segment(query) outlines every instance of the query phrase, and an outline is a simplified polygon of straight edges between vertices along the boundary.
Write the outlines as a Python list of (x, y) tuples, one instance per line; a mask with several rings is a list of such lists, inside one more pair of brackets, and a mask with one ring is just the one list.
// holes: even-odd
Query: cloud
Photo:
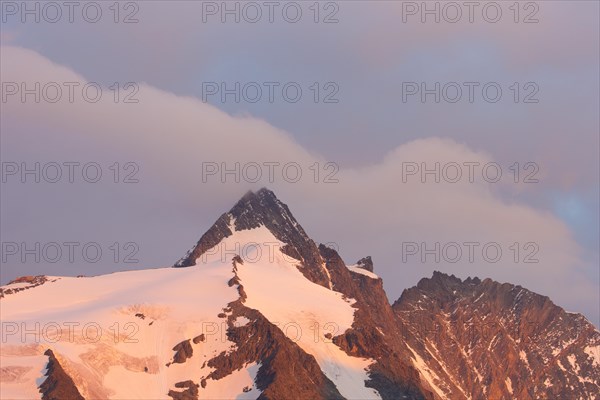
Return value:
[[(2, 241), (43, 241), (93, 240), (105, 243), (133, 240), (140, 245), (138, 268), (168, 265), (178, 259), (199, 237), (245, 190), (269, 185), (290, 208), (312, 237), (321, 242), (336, 242), (348, 264), (368, 254), (374, 257), (376, 272), (383, 277), (391, 300), (435, 269), (465, 277), (480, 276), (515, 283), (551, 297), (555, 302), (572, 310), (585, 312), (593, 320), (598, 314), (598, 285), (589, 278), (594, 276), (594, 266), (587, 263), (568, 226), (551, 214), (501, 197), (502, 185), (486, 182), (478, 168), (473, 184), (462, 178), (458, 183), (422, 183), (417, 175), (403, 175), (409, 163), (419, 165), (479, 163), (479, 167), (494, 162), (491, 155), (450, 139), (434, 137), (407, 142), (389, 151), (382, 161), (363, 167), (334, 169), (322, 156), (299, 145), (290, 134), (250, 115), (232, 116), (193, 97), (181, 97), (141, 83), (135, 104), (114, 103), (114, 93), (104, 86), (102, 99), (94, 104), (77, 98), (71, 103), (65, 97), (56, 103), (21, 101), (13, 95), (2, 106), (2, 161), (33, 162), (95, 161), (104, 166), (132, 161), (139, 165), (139, 184), (112, 183), (112, 170), (105, 168), (108, 178), (95, 185), (84, 182), (23, 184), (11, 176), (2, 191)], [(25, 48), (2, 46), (3, 82), (26, 82), (29, 88), (36, 82), (78, 82), (81, 88), (86, 82), (80, 75)], [(14, 259), (2, 265), (2, 282), (22, 274), (96, 274), (132, 267), (121, 262), (79, 263), (23, 263)], [(420, 254), (407, 256), (405, 247), (408, 242), (434, 247), (457, 243), (463, 252), (469, 249), (463, 243), (479, 242), (473, 263), (465, 254), (456, 262), (435, 262), (431, 256), (421, 263)], [(228, 183), (222, 183), (218, 174), (203, 177), (203, 162), (227, 166), (255, 164), (262, 166), (263, 178), (257, 183), (235, 182), (232, 173), (226, 176)], [(504, 254), (497, 263), (486, 260), (480, 249), (489, 242), (499, 245)], [(284, 178), (281, 166), (292, 162), (301, 167), (302, 177), (297, 183), (290, 183), (296, 176), (293, 167)], [(269, 182), (264, 162), (280, 162), (274, 173), (274, 182)], [(526, 255), (538, 259), (539, 263), (523, 263)], [(324, 183), (330, 173), (339, 183)]]
[[(424, 25), (417, 14), (402, 22), (402, 9), (412, 3), (422, 8), (427, 6), (420, 2), (380, 2), (366, 6), (364, 2), (341, 2), (336, 16), (340, 22), (335, 24), (315, 24), (307, 2), (303, 21), (297, 24), (286, 23), (279, 13), (276, 22), (242, 23), (221, 23), (220, 15), (212, 16), (206, 23), (202, 22), (202, 2), (146, 2), (140, 5), (139, 24), (114, 24), (109, 17), (98, 24), (73, 23), (30, 24), (18, 36), (14, 44), (38, 50), (49, 58), (72, 67), (88, 79), (110, 82), (117, 80), (138, 80), (181, 95), (201, 96), (202, 81), (298, 81), (306, 83), (334, 81), (339, 85), (340, 104), (329, 105), (301, 102), (292, 106), (283, 102), (228, 102), (217, 106), (232, 113), (248, 111), (291, 133), (306, 146), (319, 149), (329, 157), (347, 163), (373, 162), (381, 157), (387, 149), (412, 139), (440, 135), (487, 149), (506, 162), (538, 161), (546, 175), (537, 188), (546, 185), (553, 190), (582, 192), (599, 181), (598, 168), (590, 168), (590, 159), (598, 160), (598, 92), (598, 3), (585, 1), (566, 2), (520, 3), (519, 21), (534, 13), (539, 23), (514, 23), (514, 3), (501, 3), (503, 17), (498, 23), (485, 22), (482, 14), (483, 4), (477, 5), (474, 24), (467, 21), (467, 5), (460, 3), (464, 15), (458, 23), (433, 23), (431, 14)], [(505, 93), (500, 103), (485, 104), (479, 91), (474, 105), (463, 99), (454, 105), (399, 101), (402, 81), (432, 82), (499, 81)], [(539, 86), (539, 104), (512, 104), (511, 84), (531, 82)], [(356, 146), (337, 146), (338, 141), (350, 134), (354, 134)], [(24, 27), (17, 15), (9, 19), (7, 26), (14, 30)], [(544, 193), (530, 196), (537, 206), (546, 201)], [(450, 3), (437, 2), (426, 7), (447, 7)], [(520, 97), (529, 92), (521, 87)], [(362, 113), (353, 113), (360, 106)]]

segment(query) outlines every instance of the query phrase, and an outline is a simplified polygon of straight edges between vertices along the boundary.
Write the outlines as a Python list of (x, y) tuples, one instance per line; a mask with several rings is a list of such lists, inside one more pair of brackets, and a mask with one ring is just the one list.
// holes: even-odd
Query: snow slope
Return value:
[[(218, 317), (227, 304), (239, 298), (237, 288), (227, 285), (233, 274), (230, 250), (246, 248), (242, 255), (246, 262), (238, 266), (238, 275), (247, 295), (246, 306), (258, 310), (304, 350), (315, 357), (324, 374), (333, 381), (342, 395), (349, 398), (379, 399), (377, 392), (364, 386), (368, 378), (366, 369), (372, 361), (349, 356), (336, 346), (326, 334), (339, 335), (352, 325), (354, 318), (354, 300), (307, 280), (296, 267), (297, 261), (279, 251), (280, 243), (265, 226), (251, 230), (238, 231), (217, 245), (222, 247), (198, 259), (196, 266), (187, 268), (167, 268), (123, 272), (100, 276), (79, 278), (57, 277), (39, 286), (7, 295), (0, 300), (2, 326), (0, 398), (41, 398), (36, 388), (43, 382), (47, 357), (42, 354), (48, 348), (53, 350), (65, 371), (72, 377), (80, 393), (86, 398), (135, 399), (168, 399), (167, 393), (179, 382), (195, 377), (195, 383), (213, 370), (204, 363), (221, 353), (230, 351), (236, 345), (227, 339), (225, 319)], [(200, 398), (257, 398), (261, 393), (253, 383), (260, 365), (253, 363), (217, 381), (208, 378), (205, 388), (200, 389)], [(182, 364), (172, 363), (175, 353), (172, 346), (205, 333), (206, 341), (192, 342), (193, 356)], [(242, 325), (249, 322), (241, 319), (235, 323)]]
[[(199, 268), (170, 268), (124, 272), (89, 278), (61, 278), (32, 289), (8, 295), (1, 300), (3, 333), (1, 363), (3, 368), (25, 367), (31, 362), (20, 354), (32, 344), (36, 344), (34, 355), (38, 358), (47, 347), (53, 349), (75, 381), (82, 395), (93, 398), (104, 397), (117, 399), (134, 398), (164, 398), (173, 385), (194, 373), (199, 377), (210, 372), (209, 367), (202, 371), (201, 362), (166, 365), (174, 356), (171, 346), (206, 331), (207, 342), (193, 344), (195, 360), (205, 360), (231, 348), (234, 344), (228, 340), (221, 326), (223, 322), (217, 316), (228, 303), (238, 298), (238, 292), (226, 284), (232, 276), (231, 264), (212, 263)], [(27, 374), (19, 385), (23, 393), (17, 393), (15, 388), (2, 384), (1, 398), (32, 398), (31, 389), (39, 386), (41, 374)], [(206, 394), (211, 397), (232, 397), (231, 388), (207, 385)], [(240, 384), (230, 385), (240, 390), (248, 385), (248, 379), (240, 377)]]
[[(342, 294), (313, 283), (304, 277), (296, 266), (299, 262), (277, 250), (284, 244), (276, 239), (269, 230), (263, 226), (250, 230), (238, 231), (220, 243), (222, 249), (246, 248), (242, 252), (244, 264), (238, 265), (238, 275), (247, 295), (246, 306), (258, 310), (304, 350), (315, 357), (321, 369), (329, 379), (333, 381), (342, 395), (347, 398), (374, 399), (380, 398), (375, 390), (365, 387), (365, 381), (369, 379), (365, 370), (373, 360), (350, 357), (324, 335), (328, 333), (335, 337), (350, 328), (354, 319), (353, 299), (343, 299)], [(197, 260), (197, 264), (218, 262), (222, 257), (222, 251), (210, 255)], [(248, 242), (256, 245), (249, 246)]]

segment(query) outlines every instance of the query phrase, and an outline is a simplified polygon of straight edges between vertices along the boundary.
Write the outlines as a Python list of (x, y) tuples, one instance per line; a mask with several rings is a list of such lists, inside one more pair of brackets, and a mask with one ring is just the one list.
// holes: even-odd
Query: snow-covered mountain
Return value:
[(476, 278), (464, 280), (438, 273), (409, 289), (391, 306), (369, 256), (348, 266), (334, 250), (311, 240), (286, 207), (270, 190), (247, 193), (228, 213), (223, 214), (190, 251), (171, 268), (131, 271), (93, 277), (23, 277), (0, 289), (2, 340), (0, 344), (0, 399), (12, 399), (340, 399), (600, 399), (600, 333), (582, 315), (567, 313), (547, 298), (516, 286)]

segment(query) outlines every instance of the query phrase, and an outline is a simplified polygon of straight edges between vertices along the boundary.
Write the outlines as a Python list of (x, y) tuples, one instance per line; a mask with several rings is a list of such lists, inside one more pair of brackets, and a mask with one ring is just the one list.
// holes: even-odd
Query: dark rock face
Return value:
[(200, 239), (196, 245), (181, 259), (175, 264), (175, 267), (187, 267), (196, 265), (196, 260), (208, 250), (219, 244), (223, 239), (232, 235), (232, 231), (229, 227), (231, 219), (231, 215), (227, 213), (222, 215), (204, 235)]
[(167, 395), (174, 400), (197, 400), (199, 392), (199, 385), (190, 380), (185, 381), (176, 383), (175, 386), (177, 388), (182, 388), (186, 389), (182, 391), (178, 391), (170, 390)]
[(22, 276), (15, 279), (9, 282), (9, 286), (10, 284), (21, 283), (35, 283), (42, 277), (45, 281), (45, 276), (41, 275), (43, 276)]
[(72, 379), (64, 370), (55, 356), (52, 350), (48, 349), (44, 353), (49, 359), (47, 367), (46, 380), (40, 385), (39, 390), (42, 395), (42, 400), (62, 400), (66, 399), (73, 400), (84, 400), (84, 399), (79, 392)]
[(205, 334), (201, 334), (193, 338), (193, 343), (196, 344), (200, 343), (205, 341)]
[(600, 334), (583, 316), (568, 313), (551, 302), (548, 298), (511, 284), (501, 284), (488, 279), (482, 281), (477, 278), (464, 280), (437, 272), (429, 279), (422, 279), (416, 287), (406, 290), (393, 306), (404, 339), (440, 378), (440, 385), (449, 399), (464, 399), (468, 396), (479, 399), (552, 399), (573, 398), (592, 399), (597, 396), (600, 385), (600, 365), (595, 365), (589, 349), (600, 344)]
[(373, 272), (373, 262), (370, 256), (366, 256), (368, 257), (363, 258), (357, 262), (357, 265), (361, 268), (371, 272)]
[(342, 348), (348, 355), (375, 359), (375, 363), (371, 365), (369, 373), (370, 379), (365, 385), (377, 390), (384, 400), (404, 398), (415, 399), (424, 399), (428, 393), (420, 388), (418, 372), (411, 364), (409, 360), (409, 352), (397, 331), (396, 319), (383, 288), (382, 280), (368, 277), (364, 275), (350, 272), (336, 251), (321, 244), (319, 248), (331, 277), (333, 289), (355, 299), (355, 319), (352, 328), (333, 338), (333, 342)]
[(173, 363), (183, 363), (189, 358), (193, 357), (193, 349), (190, 343), (190, 340), (186, 340), (177, 344), (172, 350), (176, 352), (173, 359)]
[(228, 213), (222, 215), (215, 223), (201, 238), (197, 244), (186, 256), (176, 263), (174, 267), (183, 267), (195, 265), (197, 259), (208, 250), (219, 244), (223, 239), (232, 235), (230, 225), (233, 221), (235, 225), (235, 231), (239, 231), (257, 228), (263, 225), (280, 241), (286, 244), (281, 249), (284, 254), (300, 261), (298, 268), (305, 276), (313, 282), (328, 288), (329, 281), (326, 273), (315, 242), (309, 238), (304, 230), (292, 215), (287, 205), (278, 200), (272, 191), (264, 188), (256, 192), (248, 192), (240, 199)]
[(8, 295), (16, 293), (36, 287), (41, 285), (49, 281), (45, 275), (38, 275), (36, 276), (25, 276), (19, 277), (14, 280), (9, 282), (7, 286), (14, 284), (25, 283), (28, 285), (26, 286), (10, 288), (0, 288), (0, 299)]
[(314, 357), (305, 352), (276, 326), (271, 323), (258, 311), (247, 308), (241, 304), (233, 305), (232, 323), (239, 316), (244, 316), (252, 321), (247, 324), (236, 328), (231, 322), (227, 334), (229, 339), (237, 344), (236, 350), (229, 354), (222, 353), (208, 362), (208, 366), (216, 369), (207, 378), (210, 385), (210, 379), (220, 379), (249, 363), (259, 362), (260, 366), (255, 381), (256, 387), (262, 391), (259, 399), (291, 399), (343, 399), (334, 384), (324, 375)]

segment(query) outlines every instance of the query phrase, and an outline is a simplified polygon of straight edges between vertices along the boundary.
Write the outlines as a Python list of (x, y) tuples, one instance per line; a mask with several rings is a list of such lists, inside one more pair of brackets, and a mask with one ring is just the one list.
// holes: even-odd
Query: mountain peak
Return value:
[(255, 192), (249, 191), (243, 195), (230, 211), (222, 215), (187, 254), (175, 264), (175, 267), (184, 267), (196, 265), (196, 260), (208, 250), (219, 244), (223, 240), (232, 236), (239, 231), (255, 229), (263, 226), (268, 229), (275, 238), (285, 244), (280, 249), (282, 253), (300, 261), (299, 268), (306, 277), (317, 284), (327, 287), (330, 283), (317, 246), (296, 220), (286, 204), (280, 201), (272, 191), (266, 188), (262, 188)]
[(274, 193), (274, 192), (264, 187), (255, 192), (251, 190), (247, 191), (234, 206), (230, 212), (237, 208), (242, 207), (245, 205), (251, 204), (258, 201), (259, 203), (261, 200), (274, 201), (279, 201)]
[(274, 225), (284, 226), (289, 229), (295, 229), (300, 231), (305, 236), (305, 232), (295, 219), (286, 205), (278, 199), (274, 193), (266, 188), (262, 188), (256, 192), (248, 191), (232, 208), (228, 213), (233, 219), (233, 224), (235, 231), (249, 229), (253, 229), (263, 225), (273, 232)]

